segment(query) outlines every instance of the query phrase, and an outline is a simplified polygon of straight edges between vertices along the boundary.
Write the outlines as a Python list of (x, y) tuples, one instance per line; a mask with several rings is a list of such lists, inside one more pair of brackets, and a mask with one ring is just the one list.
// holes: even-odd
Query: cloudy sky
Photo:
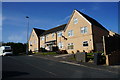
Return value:
[(3, 36), (2, 40), (5, 42), (20, 42), (25, 43), (27, 38), (26, 39), (27, 27), (27, 21), (25, 17), (25, 16), (29, 16), (30, 17), (30, 21), (29, 32), (30, 33), (33, 27), (34, 27), (47, 30), (48, 29), (55, 27), (62, 24), (67, 23), (74, 9), (76, 9), (82, 12), (95, 19), (99, 22), (106, 28), (115, 32), (118, 32), (118, 3), (116, 2), (112, 2), (110, 3), (106, 2), (100, 3), (102, 2), (93, 2), (95, 3), (89, 2), (70, 2), (72, 3), (64, 2), (66, 3), (60, 2), (56, 3), (52, 2), (44, 2), (46, 3), (40, 2), (3, 2), (2, 7), (2, 26)]

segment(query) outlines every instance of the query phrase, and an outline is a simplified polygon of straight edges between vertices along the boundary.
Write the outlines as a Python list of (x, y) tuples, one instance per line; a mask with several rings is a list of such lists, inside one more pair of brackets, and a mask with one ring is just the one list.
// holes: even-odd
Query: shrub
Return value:
[(62, 50), (60, 51), (56, 51), (57, 54), (68, 54), (66, 50)]
[(40, 50), (42, 52), (47, 52), (47, 50), (46, 49), (41, 47)]

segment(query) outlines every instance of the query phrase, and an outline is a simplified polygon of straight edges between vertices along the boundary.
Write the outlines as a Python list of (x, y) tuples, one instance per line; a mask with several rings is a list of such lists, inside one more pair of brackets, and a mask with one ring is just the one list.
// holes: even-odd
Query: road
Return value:
[(45, 59), (40, 58), (33, 56), (6, 56), (2, 58), (2, 62), (3, 74), (3, 79), (12, 78), (118, 78), (118, 74), (116, 73), (114, 73), (102, 70), (98, 70), (89, 68), (82, 66), (77, 66), (69, 64), (57, 62), (56, 61), (52, 61)]

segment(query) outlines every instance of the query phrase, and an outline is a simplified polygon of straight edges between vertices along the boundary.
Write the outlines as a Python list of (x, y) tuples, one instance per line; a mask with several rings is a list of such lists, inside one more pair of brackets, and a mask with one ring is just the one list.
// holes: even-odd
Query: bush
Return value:
[(29, 52), (28, 50), (28, 54), (31, 55), (32, 53), (31, 49)]
[(58, 53), (55, 52), (44, 52), (39, 54), (46, 55), (53, 55)]
[(11, 46), (13, 53), (13, 55), (19, 55), (21, 53), (25, 53), (26, 51), (26, 45), (28, 44), (19, 43), (9, 42), (7, 43), (3, 43), (3, 46)]
[(60, 51), (56, 51), (57, 54), (68, 54), (66, 50), (62, 50)]
[(40, 51), (42, 52), (46, 52), (48, 51), (44, 48), (40, 48)]

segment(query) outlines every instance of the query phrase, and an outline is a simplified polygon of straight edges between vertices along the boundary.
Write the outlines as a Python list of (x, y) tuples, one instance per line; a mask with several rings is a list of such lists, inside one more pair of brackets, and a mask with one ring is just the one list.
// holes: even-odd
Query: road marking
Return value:
[(40, 69), (40, 67), (35, 66), (29, 63), (27, 63), (23, 61), (18, 60), (15, 58), (8, 56), (11, 58), (21, 62), (24, 62), (24, 64), (28, 64), (29, 65), (42, 71), (46, 72), (55, 76), (56, 76), (56, 74), (52, 72), (42, 69)]
[(85, 66), (86, 65), (78, 64), (74, 63), (65, 61), (60, 61), (58, 62), (69, 64), (78, 66), (82, 66), (88, 68), (98, 70), (107, 71), (113, 73), (118, 74), (118, 72), (114, 72), (107, 70), (97, 68)]

